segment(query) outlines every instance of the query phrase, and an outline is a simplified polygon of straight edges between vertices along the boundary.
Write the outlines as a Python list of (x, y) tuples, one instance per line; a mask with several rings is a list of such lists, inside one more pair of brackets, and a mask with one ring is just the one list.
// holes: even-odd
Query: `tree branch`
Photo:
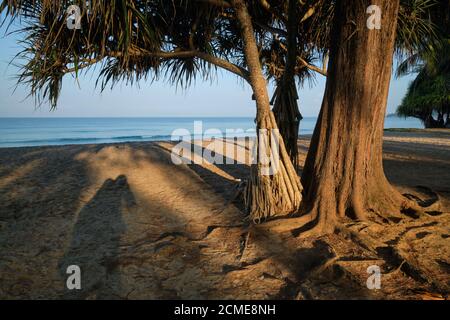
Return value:
[(219, 58), (213, 56), (202, 52), (197, 51), (196, 54), (197, 57), (212, 64), (224, 69), (237, 75), (241, 77), (249, 83), (250, 83), (250, 75), (249, 71), (226, 60)]
[[(152, 52), (144, 50), (138, 50), (130, 52), (130, 56), (134, 56), (139, 57), (146, 56), (159, 58), (164, 59), (191, 58), (198, 58), (203, 60), (216, 66), (226, 70), (236, 75), (241, 77), (248, 82), (250, 81), (249, 73), (246, 69), (236, 65), (224, 59), (219, 58), (206, 53), (194, 50), (180, 51), (166, 52), (162, 51), (156, 52)], [(67, 68), (63, 71), (66, 73), (71, 73), (81, 69), (83, 69), (93, 65), (101, 61), (104, 57), (93, 59), (88, 62), (77, 67)], [(119, 58), (123, 57), (123, 53), (119, 52), (109, 52), (107, 56), (115, 58)]]
[(63, 71), (65, 74), (69, 73), (76, 72), (79, 70), (86, 68), (95, 64), (101, 61), (104, 58), (98, 58), (96, 59), (91, 59), (86, 62), (75, 67), (69, 68), (64, 68)]
[(227, 8), (231, 7), (230, 3), (227, 2), (222, 0), (197, 0), (195, 1), (207, 3), (211, 5), (220, 7)]
[(315, 12), (317, 5), (318, 7), (319, 2), (317, 2), (312, 6), (311, 6), (305, 14), (300, 21), (300, 23), (302, 23), (311, 17)]
[(303, 58), (299, 57), (297, 57), (297, 58), (305, 67), (322, 75), (326, 77), (327, 75), (327, 71), (316, 66), (310, 64), (306, 62)]
[(259, 0), (260, 5), (262, 6), (264, 10), (278, 18), (280, 20), (284, 22), (286, 22), (286, 18), (285, 18), (282, 13), (280, 16), (278, 14), (271, 6), (267, 1), (268, 0)]
[[(302, 58), (299, 56), (297, 56), (297, 60), (301, 62), (305, 67), (322, 75), (326, 77), (327, 76), (327, 72), (325, 62), (322, 70), (321, 68), (320, 68), (316, 66), (312, 65), (307, 62)], [(279, 41), (280, 46), (283, 50), (287, 52), (288, 51), (285, 45), (280, 42)]]
[(196, 57), (205, 61), (228, 71), (232, 73), (241, 77), (248, 82), (250, 78), (247, 70), (228, 61), (224, 59), (213, 56), (204, 52), (199, 51), (195, 50), (190, 50), (186, 51), (162, 52), (151, 52), (145, 51), (146, 55), (158, 57), (166, 59), (183, 58), (191, 58)]
[(276, 35), (280, 35), (284, 37), (287, 37), (288, 35), (288, 33), (284, 30), (277, 28), (265, 25), (257, 21), (254, 21), (255, 25), (256, 25), (265, 30), (271, 33)]

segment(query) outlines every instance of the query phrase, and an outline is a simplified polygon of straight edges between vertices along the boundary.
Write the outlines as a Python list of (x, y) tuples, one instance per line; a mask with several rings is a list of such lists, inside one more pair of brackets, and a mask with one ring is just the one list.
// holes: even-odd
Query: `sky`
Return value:
[[(18, 73), (18, 69), (9, 62), (20, 51), (20, 47), (17, 43), (17, 36), (5, 34), (4, 26), (0, 30), (0, 117), (254, 117), (256, 110), (254, 102), (251, 98), (251, 88), (235, 76), (223, 71), (219, 72), (215, 80), (205, 82), (198, 79), (193, 86), (186, 90), (178, 89), (162, 80), (153, 83), (141, 81), (138, 86), (128, 86), (124, 83), (116, 86), (113, 90), (107, 89), (101, 93), (99, 89), (95, 87), (95, 71), (81, 75), (77, 82), (72, 76), (65, 76), (58, 106), (55, 111), (50, 111), (49, 105), (45, 104), (37, 109), (33, 98), (27, 98), (29, 90), (24, 84), (17, 87), (15, 77)], [(315, 85), (311, 87), (306, 83), (304, 87), (299, 89), (299, 104), (302, 115), (306, 117), (314, 117), (319, 113), (325, 86), (325, 77), (317, 75)], [(409, 76), (398, 79), (392, 78), (387, 113), (394, 113), (406, 91), (408, 84), (414, 77)], [(269, 85), (269, 95), (273, 94), (273, 86)]]

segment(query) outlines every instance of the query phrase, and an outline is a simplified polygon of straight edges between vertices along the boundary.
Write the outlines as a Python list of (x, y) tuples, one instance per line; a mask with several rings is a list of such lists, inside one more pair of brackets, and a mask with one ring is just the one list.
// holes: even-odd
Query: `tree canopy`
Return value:
[(429, 11), (430, 19), (435, 26), (437, 37), (437, 42), (425, 36), (424, 40), (425, 46), (424, 46), (404, 60), (397, 68), (397, 76), (413, 73), (417, 73), (416, 77), (410, 84), (406, 94), (397, 110), (397, 115), (408, 117), (415, 117), (419, 119), (424, 123), (425, 127), (450, 127), (450, 41), (449, 37), (450, 27), (450, 1), (440, 1), (431, 7)]
[(397, 110), (398, 115), (407, 117), (407, 116), (419, 118), (424, 123), (425, 127), (450, 127), (450, 43), (447, 39), (447, 43), (442, 46), (433, 54), (423, 59), (422, 63), (415, 68), (419, 75), (410, 83), (406, 94)]
[[(151, 0), (114, 0), (107, 3), (100, 1), (3, 0), (0, 10), (13, 19), (20, 19), (24, 27), (17, 31), (23, 35), (21, 43), (24, 49), (17, 57), (22, 64), (18, 83), (31, 86), (30, 94), (35, 97), (38, 103), (49, 101), (52, 107), (56, 107), (64, 75), (71, 74), (77, 76), (86, 69), (99, 66), (100, 76), (97, 82), (102, 90), (123, 80), (132, 84), (142, 79), (150, 81), (163, 78), (174, 84), (186, 87), (197, 77), (205, 79), (213, 77), (218, 67), (226, 69), (247, 81), (249, 76), (235, 14), (229, 1), (215, 0), (175, 0), (171, 1)], [(289, 32), (295, 34), (296, 57), (292, 65), (294, 75), (300, 83), (313, 78), (316, 72), (326, 76), (326, 66), (336, 1), (316, 0), (296, 1), (296, 24)], [(289, 1), (270, 0), (245, 1), (251, 14), (262, 66), (268, 79), (280, 81), (287, 66)], [(398, 18), (396, 45), (397, 53), (416, 52), (427, 45), (426, 40), (433, 31), (426, 16), (436, 0), (402, 0)], [(81, 8), (81, 30), (67, 28), (68, 9), (74, 3)], [(324, 60), (320, 68), (314, 64), (319, 60)]]
[[(303, 172), (303, 178), (307, 186), (304, 192), (282, 138), (280, 143), (281, 169), (275, 174), (263, 174), (267, 166), (261, 159), (266, 151), (257, 153), (258, 163), (252, 167), (243, 192), (245, 206), (254, 220), (300, 212), (300, 203), (331, 230), (338, 218), (365, 219), (372, 210), (382, 215), (390, 211), (405, 208), (403, 197), (389, 185), (382, 170), (382, 132), (394, 52), (411, 57), (420, 52), (428, 52), (434, 35), (433, 22), (426, 16), (436, 0), (381, 0), (377, 2), (383, 11), (381, 31), (367, 28), (367, 8), (372, 4), (370, 0), (329, 1), (325, 0), (228, 0), (121, 0), (103, 1), (3, 0), (0, 10), (8, 16), (22, 20), (23, 51), (17, 56), (24, 61), (18, 82), (30, 86), (32, 95), (40, 102), (49, 101), (52, 107), (56, 107), (64, 75), (71, 74), (76, 76), (98, 66), (99, 74), (97, 81), (102, 90), (123, 81), (133, 84), (141, 79), (151, 81), (164, 78), (171, 84), (186, 87), (197, 77), (208, 79), (220, 68), (235, 74), (251, 85), (256, 100), (256, 128), (266, 130), (265, 136), (257, 138), (257, 144), (268, 146), (269, 151), (276, 147), (275, 138), (269, 132), (288, 125), (292, 130), (287, 130), (292, 149), (297, 152), (299, 114), (295, 79), (301, 83), (312, 76), (312, 71), (327, 75), (326, 94)], [(80, 28), (67, 28), (68, 8), (75, 3), (81, 8)], [(269, 78), (277, 82), (272, 114), (267, 84)], [(329, 69), (317, 67), (314, 63), (330, 54)], [(380, 192), (381, 181), (386, 189)], [(303, 194), (307, 194), (307, 200), (302, 202)], [(341, 148), (341, 141), (346, 141), (346, 146)]]

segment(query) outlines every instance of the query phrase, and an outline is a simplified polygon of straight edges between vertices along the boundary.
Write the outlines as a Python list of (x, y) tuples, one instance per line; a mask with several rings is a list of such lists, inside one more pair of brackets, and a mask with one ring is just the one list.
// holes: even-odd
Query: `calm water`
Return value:
[[(147, 141), (170, 140), (174, 129), (187, 129), (194, 136), (194, 121), (203, 121), (202, 128), (203, 132), (209, 129), (220, 129), (223, 133), (227, 129), (241, 129), (241, 132), (232, 133), (228, 136), (252, 136), (254, 132), (254, 123), (252, 118), (119, 118), (0, 118), (0, 147), (11, 147), (53, 145), (80, 144), (125, 142), (130, 141)], [(421, 122), (413, 118), (388, 117), (385, 124), (385, 128), (422, 128)], [(302, 120), (300, 134), (312, 134), (317, 118), (310, 118)]]

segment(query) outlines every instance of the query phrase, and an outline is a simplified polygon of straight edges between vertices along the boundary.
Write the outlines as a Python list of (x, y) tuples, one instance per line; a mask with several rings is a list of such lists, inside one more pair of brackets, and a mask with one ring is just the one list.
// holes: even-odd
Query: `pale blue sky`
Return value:
[[(79, 79), (80, 88), (73, 77), (67, 76), (63, 83), (63, 88), (57, 110), (51, 112), (48, 105), (44, 105), (40, 108), (36, 109), (32, 98), (25, 99), (28, 93), (28, 88), (20, 85), (14, 93), (15, 83), (14, 77), (18, 71), (16, 67), (8, 65), (11, 59), (20, 49), (13, 36), (4, 37), (5, 29), (0, 27), (0, 117), (166, 117), (187, 117), (253, 117), (255, 113), (254, 103), (251, 99), (251, 91), (248, 85), (244, 84), (236, 78), (223, 70), (213, 82), (203, 82), (198, 79), (194, 86), (185, 91), (171, 86), (164, 81), (160, 81), (152, 83), (141, 82), (139, 87), (131, 87), (124, 84), (116, 86), (112, 91), (108, 89), (101, 93), (95, 87), (95, 78), (90, 72)], [(308, 84), (299, 90), (301, 112), (305, 116), (316, 116), (319, 111), (325, 85), (325, 77), (318, 75), (316, 85), (310, 89)], [(408, 84), (414, 78), (409, 76), (392, 80), (388, 106), (388, 113), (393, 113), (404, 95)], [(273, 92), (272, 86), (269, 93)]]

